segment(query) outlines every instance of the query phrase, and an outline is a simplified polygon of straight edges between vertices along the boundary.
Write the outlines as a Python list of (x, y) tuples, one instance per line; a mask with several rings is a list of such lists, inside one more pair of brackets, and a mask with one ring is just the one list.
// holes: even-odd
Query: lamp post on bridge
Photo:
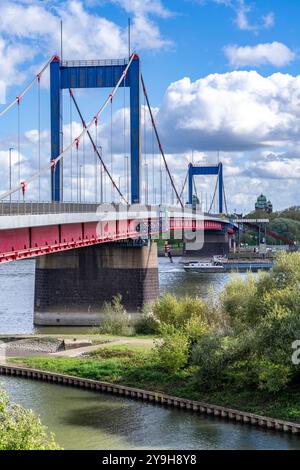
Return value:
[[(101, 161), (100, 164), (100, 203), (103, 204), (103, 165)], [(98, 144), (97, 149), (99, 149), (99, 154), (100, 152), (101, 159), (103, 159), (103, 150), (101, 145), (99, 145)], [(96, 185), (97, 183), (97, 179), (95, 183)], [(97, 188), (96, 190), (96, 196), (97, 194)], [(96, 198), (96, 203), (97, 201), (97, 196)]]
[(124, 158), (124, 173), (126, 192), (125, 191), (126, 198), (129, 202), (130, 197), (129, 190), (129, 157), (125, 155)]
[(148, 185), (148, 165), (146, 162), (145, 167), (145, 205), (148, 205), (148, 190), (149, 192)]
[[(9, 149), (9, 190), (11, 191), (12, 189), (12, 157), (11, 153), (13, 149), (15, 148), (11, 147)], [(11, 202), (11, 192), (10, 194), (9, 198), (10, 204)]]
[(82, 200), (82, 169), (83, 165), (80, 165), (79, 168), (79, 201), (81, 204)]
[[(103, 204), (103, 166), (101, 160), (100, 163), (100, 203)], [(97, 150), (98, 148), (101, 158), (102, 160), (103, 158), (103, 153), (102, 145), (97, 145)], [(97, 197), (98, 193), (97, 188), (97, 177), (96, 175), (95, 177), (95, 183), (96, 189), (95, 187), (96, 197), (96, 203), (97, 201)], [(97, 176), (97, 171), (95, 169), (95, 173)]]

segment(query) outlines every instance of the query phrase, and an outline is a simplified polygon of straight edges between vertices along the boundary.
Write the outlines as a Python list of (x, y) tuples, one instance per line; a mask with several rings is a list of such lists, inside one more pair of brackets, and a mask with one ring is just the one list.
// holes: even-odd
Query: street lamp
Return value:
[[(9, 188), (10, 192), (12, 189), (12, 158), (11, 153), (13, 149), (15, 148), (11, 147), (9, 149)], [(11, 202), (11, 191), (9, 198), (10, 202)]]
[[(102, 161), (100, 161), (100, 202), (102, 205), (103, 201), (103, 166)], [(101, 160), (104, 160), (103, 159), (102, 154), (103, 156), (103, 150), (101, 145), (97, 146), (97, 150), (98, 148), (100, 151)]]
[(125, 187), (125, 192), (126, 198), (128, 201), (129, 202), (129, 165), (129, 157), (125, 155), (124, 158), (124, 169)]
[(145, 167), (145, 205), (148, 205), (148, 165), (146, 162)]
[(79, 168), (79, 201), (81, 204), (82, 200), (82, 171), (83, 165), (80, 165)]

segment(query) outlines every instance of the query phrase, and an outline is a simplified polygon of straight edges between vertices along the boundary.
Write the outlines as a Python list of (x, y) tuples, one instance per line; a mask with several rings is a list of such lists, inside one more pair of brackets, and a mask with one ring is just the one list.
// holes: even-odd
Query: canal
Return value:
[(28, 408), (34, 409), (40, 416), (42, 421), (49, 429), (55, 433), (57, 442), (65, 449), (85, 449), (89, 450), (110, 449), (251, 449), (300, 449), (300, 439), (295, 436), (258, 429), (247, 425), (240, 425), (182, 410), (164, 408), (150, 404), (104, 394), (24, 379), (6, 376), (1, 376), (0, 381), (9, 394), (12, 400)]

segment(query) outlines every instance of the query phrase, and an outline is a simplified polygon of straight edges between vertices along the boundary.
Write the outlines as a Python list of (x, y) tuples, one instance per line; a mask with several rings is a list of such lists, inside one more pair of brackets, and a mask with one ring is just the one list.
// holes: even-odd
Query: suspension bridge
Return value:
[[(224, 187), (222, 162), (215, 165), (189, 165), (180, 191), (165, 154), (143, 75), (139, 56), (134, 52), (127, 60), (61, 61), (58, 56), (52, 57), (19, 95), (0, 111), (1, 124), (10, 113), (15, 113), (10, 122), (16, 127), (15, 146), (8, 149), (9, 163), (6, 180), (8, 185), (0, 192), (0, 264), (30, 258), (36, 258), (35, 301), (35, 323), (40, 324), (91, 324), (95, 322), (99, 305), (120, 293), (127, 308), (136, 309), (158, 296), (157, 245), (152, 241), (163, 235), (167, 237), (185, 238), (187, 250), (211, 254), (226, 253), (238, 227), (226, 217), (227, 207)], [(36, 154), (36, 166), (25, 167), (22, 156), (24, 147), (22, 125), (33, 111), (26, 108), (26, 95), (36, 90), (36, 107), (37, 129), (35, 135), (35, 150), (31, 146), (30, 152)], [(205, 213), (199, 208), (195, 176), (207, 177), (212, 175), (217, 177), (209, 209)], [(78, 101), (83, 89), (110, 89), (100, 105), (96, 101), (92, 116), (88, 122)], [(49, 154), (43, 139), (43, 101), (41, 97), (41, 80), (50, 75), (50, 143)], [(66, 95), (67, 90), (69, 123), (65, 125)], [(122, 110), (114, 109), (115, 101), (122, 100)], [(74, 125), (74, 112), (80, 122), (80, 129)], [(123, 125), (116, 122), (116, 113)], [(49, 194), (48, 201), (44, 200), (44, 194)]]

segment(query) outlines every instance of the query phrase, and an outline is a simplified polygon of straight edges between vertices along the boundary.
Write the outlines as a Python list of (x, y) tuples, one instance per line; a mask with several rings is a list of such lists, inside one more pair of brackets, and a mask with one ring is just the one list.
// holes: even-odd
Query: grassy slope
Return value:
[(261, 392), (255, 392), (251, 390), (233, 390), (229, 389), (210, 392), (206, 392), (199, 389), (195, 380), (195, 368), (190, 367), (175, 374), (169, 375), (161, 369), (149, 347), (133, 346), (109, 346), (83, 358), (50, 358), (44, 357), (18, 358), (14, 359), (14, 363), (23, 364), (32, 367), (78, 376), (106, 381), (151, 390), (160, 391), (173, 395), (212, 403), (269, 416), (300, 422), (300, 390), (296, 388), (290, 388), (279, 395), (274, 396)]

